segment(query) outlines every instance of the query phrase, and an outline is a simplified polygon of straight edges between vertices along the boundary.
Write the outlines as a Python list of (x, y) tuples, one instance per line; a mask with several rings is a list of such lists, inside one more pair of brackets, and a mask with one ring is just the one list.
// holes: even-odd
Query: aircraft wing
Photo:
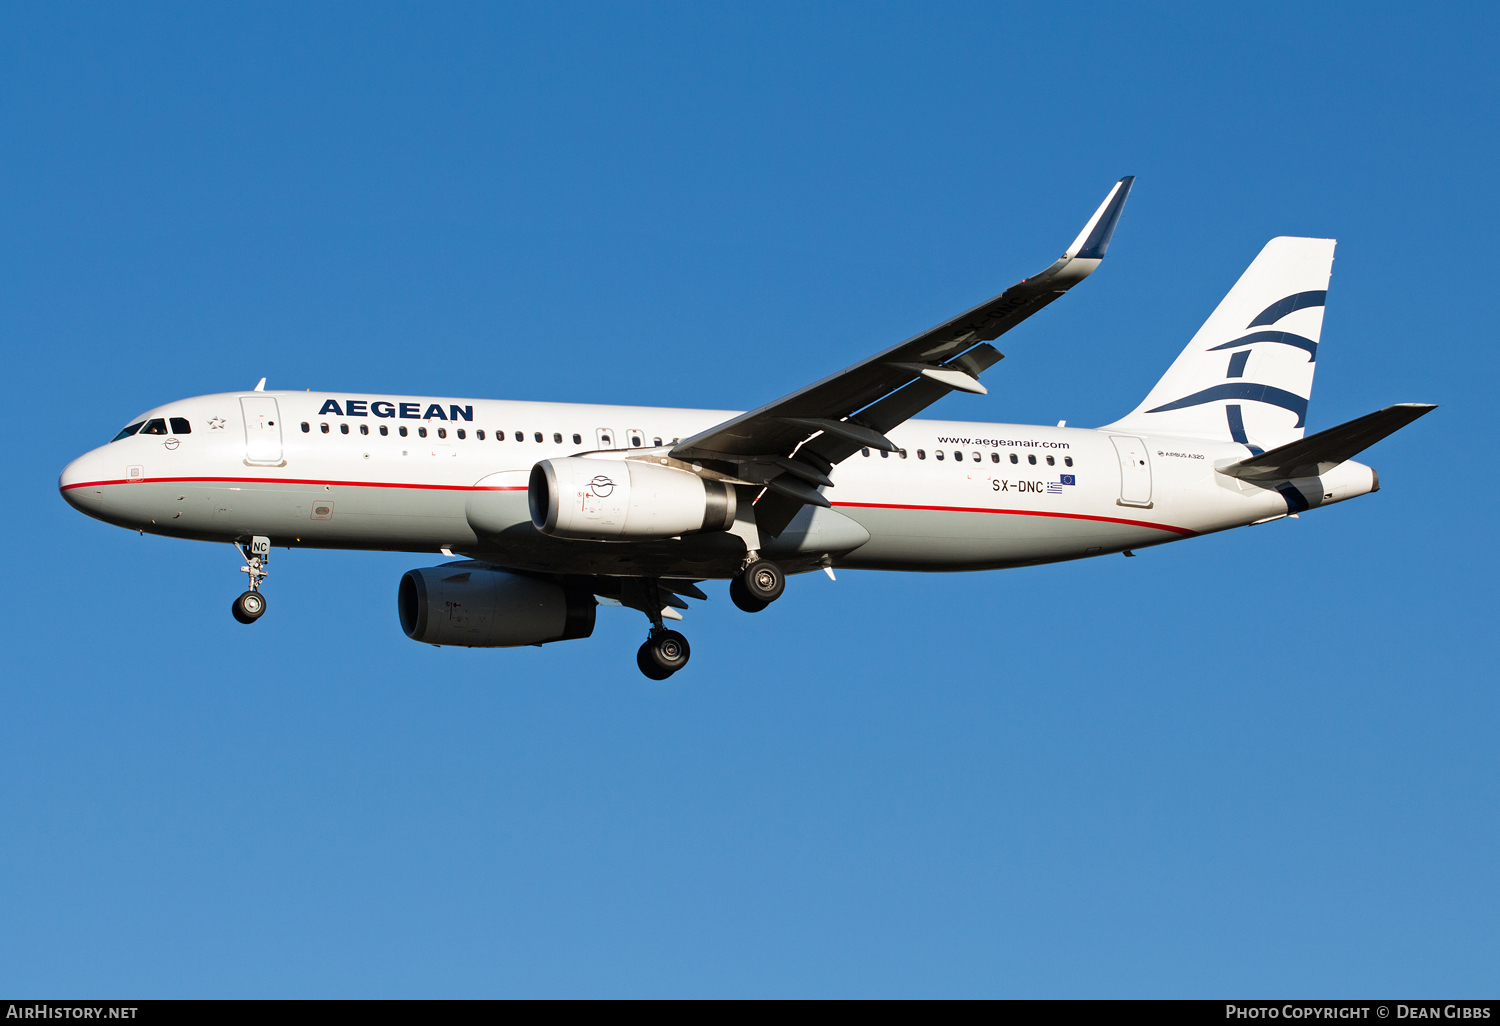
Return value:
[(678, 459), (727, 461), (739, 465), (741, 478), (765, 482), (770, 489), (756, 506), (760, 529), (775, 536), (805, 502), (827, 505), (814, 486), (827, 483), (827, 471), (863, 446), (896, 451), (884, 434), (955, 389), (984, 394), (977, 375), (1004, 357), (988, 343), (1032, 315), (1088, 276), (1101, 263), (1134, 180), (1133, 176), (1119, 180), (1064, 255), (1043, 271), (1012, 286), (999, 295), (897, 345), (768, 404), (679, 442), (670, 454)]

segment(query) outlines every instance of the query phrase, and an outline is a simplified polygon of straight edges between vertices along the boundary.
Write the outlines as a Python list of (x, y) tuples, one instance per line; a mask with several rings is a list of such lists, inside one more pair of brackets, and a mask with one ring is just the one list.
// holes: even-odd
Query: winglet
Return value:
[(1066, 258), (1094, 259), (1103, 259), (1136, 176), (1126, 176), (1118, 181), (1065, 254)]

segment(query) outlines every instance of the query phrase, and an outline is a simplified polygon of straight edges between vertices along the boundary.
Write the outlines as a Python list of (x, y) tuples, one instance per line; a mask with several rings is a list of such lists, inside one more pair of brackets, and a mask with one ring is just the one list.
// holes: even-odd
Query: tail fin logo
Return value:
[(1247, 329), (1267, 325), (1271, 325), (1298, 310), (1313, 307), (1322, 307), (1326, 305), (1327, 289), (1295, 293), (1270, 305), (1247, 325)]
[[(1246, 382), (1232, 382), (1207, 388), (1175, 401), (1146, 411), (1150, 413), (1168, 412), (1226, 399), (1256, 401), (1283, 408), (1298, 415), (1296, 428), (1304, 428), (1308, 400), (1291, 392), (1273, 386)], [(1312, 290), (1292, 294), (1270, 305), (1251, 321), (1247, 328), (1273, 324), (1298, 310), (1325, 306), (1327, 290)], [(1272, 342), (1302, 349), (1309, 353), (1309, 363), (1315, 362), (1318, 341), (1291, 332), (1267, 330), (1249, 334), (1206, 350), (1212, 352), (1264, 342)], [(1226, 416), (1232, 439), (1248, 445), (1240, 406), (1226, 406)], [(1231, 379), (1243, 373), (1249, 350), (1232, 357), (1228, 375)]]
[(1145, 432), (1237, 442), (1253, 450), (1274, 448), (1302, 437), (1318, 358), (1336, 240), (1282, 235), (1268, 241), (1147, 395), (1130, 414), (1110, 427), (1134, 433)]
[(1309, 362), (1315, 362), (1318, 342), (1304, 336), (1282, 331), (1259, 331), (1205, 350), (1207, 352), (1223, 350), (1265, 341), (1283, 344), (1302, 349), (1309, 353)]
[(1183, 409), (1225, 399), (1257, 401), (1280, 407), (1296, 414), (1298, 418), (1295, 428), (1304, 428), (1308, 400), (1285, 390), (1267, 385), (1245, 382), (1232, 382), (1211, 387), (1170, 403), (1145, 411), (1149, 413), (1160, 413)]

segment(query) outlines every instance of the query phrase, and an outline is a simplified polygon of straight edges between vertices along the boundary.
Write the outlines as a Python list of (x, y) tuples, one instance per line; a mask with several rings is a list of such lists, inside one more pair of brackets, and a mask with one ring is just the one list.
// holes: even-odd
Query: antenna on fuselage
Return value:
[(260, 392), (265, 390), (266, 378), (262, 377), (252, 391)]

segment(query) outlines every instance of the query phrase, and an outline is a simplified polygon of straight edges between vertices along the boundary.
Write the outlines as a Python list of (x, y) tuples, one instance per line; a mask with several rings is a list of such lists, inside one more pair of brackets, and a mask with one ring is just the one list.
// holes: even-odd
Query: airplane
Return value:
[(1304, 433), (1336, 240), (1279, 236), (1269, 241), (1143, 401), (1129, 415), (1099, 428), (1036, 426), (914, 419), (950, 391), (986, 394), (980, 375), (1004, 357), (990, 343), (1085, 280), (1102, 262), (1135, 179), (1120, 178), (1070, 246), (1048, 268), (925, 332), (750, 412), (341, 393), (253, 390), (187, 398), (151, 409), (65, 468), (58, 484), (65, 501), (92, 518), (143, 533), (234, 544), (249, 586), (231, 605), (236, 620), (251, 625), (266, 612), (265, 581), (272, 546), (422, 552), (452, 561), (406, 572), (397, 586), (398, 621), (408, 638), (437, 646), (510, 647), (588, 638), (601, 603), (639, 610), (651, 624), (636, 663), (648, 679), (665, 680), (688, 664), (689, 641), (664, 623), (707, 596), (698, 584), (727, 579), (731, 601), (747, 613), (763, 610), (783, 594), (787, 575), (843, 569), (944, 572), (1010, 568), (1123, 553), (1299, 514), (1379, 490), (1378, 473), (1351, 457), (1437, 407), (1401, 403), (1311, 435)]

